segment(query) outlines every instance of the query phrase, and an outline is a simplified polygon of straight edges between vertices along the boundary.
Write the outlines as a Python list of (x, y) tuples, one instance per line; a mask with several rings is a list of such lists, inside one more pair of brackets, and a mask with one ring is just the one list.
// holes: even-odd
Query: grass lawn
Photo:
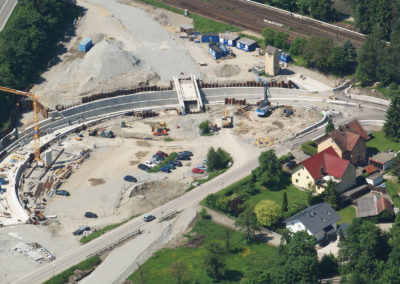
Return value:
[(391, 198), (393, 202), (396, 207), (400, 208), (400, 201), (398, 193), (400, 192), (400, 185), (396, 183), (394, 183), (390, 181), (386, 181), (386, 188), (389, 192)]
[[(189, 282), (195, 280), (199, 283), (213, 283), (212, 279), (208, 276), (203, 266), (204, 257), (207, 255), (206, 245), (212, 241), (216, 241), (224, 243), (221, 239), (221, 235), (225, 227), (208, 220), (199, 220), (192, 231), (205, 237), (202, 243), (196, 248), (192, 248), (183, 246), (176, 249), (163, 249), (155, 253), (154, 256), (142, 265), (142, 271), (148, 284), (156, 284), (160, 283), (167, 284), (174, 284), (178, 281), (169, 273), (169, 268), (172, 263), (178, 260), (183, 261), (187, 266), (187, 271), (185, 280)], [(227, 277), (217, 283), (237, 283), (244, 279), (244, 273), (247, 268), (257, 268), (264, 269), (267, 267), (272, 270), (278, 258), (278, 248), (262, 243), (252, 243), (247, 245), (244, 234), (234, 231), (232, 233), (231, 243), (233, 250), (226, 258), (227, 270)], [(138, 283), (138, 270), (128, 278), (134, 283)]]
[(342, 218), (336, 223), (340, 224), (344, 222), (350, 224), (351, 224), (353, 219), (356, 218), (356, 210), (355, 208), (351, 206), (348, 206), (336, 212)]
[(381, 151), (387, 151), (390, 147), (394, 151), (399, 151), (400, 149), (400, 143), (397, 143), (387, 139), (384, 135), (384, 133), (381, 129), (381, 131), (376, 131), (372, 132), (372, 137), (374, 138), (369, 141), (367, 141), (367, 147), (379, 149), (377, 150)]
[(306, 196), (307, 196), (305, 192), (298, 189), (294, 185), (290, 185), (282, 190), (276, 191), (266, 190), (265, 188), (261, 189), (261, 192), (251, 197), (246, 203), (255, 206), (259, 201), (267, 199), (275, 202), (279, 205), (281, 205), (283, 200), (283, 195), (285, 191), (288, 199), (288, 206), (289, 208), (298, 206), (306, 203)]
[(100, 261), (98, 254), (94, 256), (89, 258), (74, 266), (73, 266), (59, 274), (56, 275), (43, 283), (44, 284), (63, 284), (68, 282), (68, 280), (69, 276), (73, 274), (76, 269), (83, 270), (88, 270), (97, 265), (101, 262)]
[(230, 168), (225, 168), (227, 169), (216, 170), (209, 173), (208, 174), (208, 178), (200, 179), (192, 182), (189, 187), (186, 191), (190, 191), (196, 187), (192, 184), (196, 182), (198, 183), (198, 186), (213, 179), (223, 173), (229, 169)]

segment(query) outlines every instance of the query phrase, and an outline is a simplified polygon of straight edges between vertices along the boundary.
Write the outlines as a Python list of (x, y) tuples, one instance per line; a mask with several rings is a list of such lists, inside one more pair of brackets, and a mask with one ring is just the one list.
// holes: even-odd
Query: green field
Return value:
[[(203, 266), (204, 257), (207, 253), (205, 246), (211, 241), (217, 241), (223, 243), (221, 236), (224, 226), (216, 224), (209, 220), (200, 220), (191, 231), (204, 236), (202, 244), (195, 248), (183, 246), (176, 249), (163, 249), (155, 253), (141, 268), (146, 284), (174, 284), (178, 281), (170, 275), (169, 268), (172, 263), (178, 260), (183, 261), (187, 266), (187, 274), (183, 283), (213, 283), (212, 279), (207, 275)], [(244, 274), (247, 269), (252, 268), (252, 269), (273, 270), (278, 258), (278, 248), (261, 243), (252, 243), (247, 245), (244, 234), (234, 231), (232, 235), (231, 243), (234, 252), (226, 256), (227, 270), (228, 270), (226, 278), (217, 283), (245, 283)], [(138, 270), (128, 278), (134, 283), (138, 283)], [(194, 280), (198, 282), (189, 282)]]
[(389, 192), (391, 198), (393, 202), (396, 207), (400, 208), (400, 198), (399, 200), (400, 185), (396, 183), (394, 183), (390, 181), (386, 181), (386, 188)]
[(68, 282), (68, 280), (69, 276), (73, 274), (75, 270), (79, 269), (80, 270), (84, 270), (82, 271), (88, 270), (94, 267), (100, 263), (100, 260), (98, 255), (89, 258), (74, 266), (73, 266), (59, 274), (56, 275), (50, 279), (43, 283), (44, 284), (63, 284)]
[(306, 193), (298, 189), (294, 185), (290, 185), (284, 189), (278, 191), (274, 191), (262, 189), (260, 193), (253, 196), (245, 203), (256, 206), (255, 205), (262, 200), (270, 200), (275, 202), (280, 205), (282, 204), (283, 196), (284, 192), (286, 192), (288, 199), (288, 207), (291, 208), (296, 207), (302, 205), (306, 203)]
[(369, 141), (367, 141), (367, 147), (376, 149), (379, 151), (387, 151), (390, 147), (394, 151), (399, 151), (400, 149), (400, 144), (398, 141), (397, 143), (387, 139), (384, 135), (384, 133), (381, 129), (381, 131), (376, 131), (372, 132), (372, 136), (373, 138)]
[(336, 212), (341, 216), (341, 219), (336, 223), (340, 224), (344, 222), (350, 224), (351, 224), (353, 219), (356, 218), (356, 210), (355, 208), (351, 206), (348, 206)]

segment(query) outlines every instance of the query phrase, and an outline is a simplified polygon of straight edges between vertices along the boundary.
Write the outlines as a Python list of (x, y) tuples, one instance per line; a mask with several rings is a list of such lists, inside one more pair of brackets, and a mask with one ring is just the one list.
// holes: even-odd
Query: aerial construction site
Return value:
[[(294, 136), (302, 136), (304, 128), (316, 127), (326, 121), (328, 113), (346, 116), (340, 106), (331, 107), (329, 102), (335, 100), (330, 91), (342, 83), (340, 79), (326, 77), (300, 67), (289, 67), (273, 78), (261, 77), (253, 71), (254, 67), (266, 65), (264, 55), (234, 49), (235, 56), (217, 60), (210, 56), (208, 44), (189, 39), (180, 29), (182, 25), (193, 25), (192, 18), (131, 1), (79, 0), (76, 4), (85, 8), (85, 13), (74, 23), (74, 32), (66, 37), (59, 52), (51, 62), (41, 81), (30, 90), (34, 111), (26, 111), (20, 118), (20, 126), (0, 141), (0, 172), (1, 190), (0, 199), (1, 249), (0, 260), (7, 261), (8, 265), (0, 267), (0, 275), (5, 275), (5, 283), (11, 282), (82, 247), (82, 239), (107, 226), (126, 221), (156, 209), (181, 196), (199, 185), (199, 180), (208, 179), (207, 171), (203, 170), (209, 147), (222, 148), (232, 156), (232, 168), (240, 167), (256, 159), (261, 151), (284, 142)], [(172, 239), (178, 231), (183, 232), (195, 215), (178, 220), (163, 238), (162, 244)], [(158, 165), (171, 154), (179, 156), (169, 169)], [(204, 136), (198, 125), (207, 120), (212, 132)], [(90, 38), (90, 47), (81, 51), (80, 43), (86, 38)], [(26, 95), (10, 89), (2, 90), (17, 95)], [(298, 151), (298, 145), (293, 145), (291, 151)], [(225, 182), (221, 179), (221, 189)]]

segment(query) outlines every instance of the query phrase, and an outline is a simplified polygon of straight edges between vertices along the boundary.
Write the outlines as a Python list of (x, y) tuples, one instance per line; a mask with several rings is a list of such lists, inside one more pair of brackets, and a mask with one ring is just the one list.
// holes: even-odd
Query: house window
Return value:
[(309, 176), (306, 176), (306, 179), (309, 179)]
[(296, 179), (295, 182), (298, 183), (298, 179)]
[(298, 176), (300, 176), (300, 173), (298, 173)]

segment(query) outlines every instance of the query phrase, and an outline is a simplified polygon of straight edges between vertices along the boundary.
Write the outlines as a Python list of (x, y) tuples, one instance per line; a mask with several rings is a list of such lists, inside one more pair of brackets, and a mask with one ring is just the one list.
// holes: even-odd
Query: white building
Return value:
[(337, 230), (337, 226), (336, 222), (340, 220), (341, 218), (329, 204), (325, 203), (321, 203), (309, 207), (285, 220), (286, 226), (287, 229), (294, 233), (300, 231), (307, 231), (308, 234), (314, 236), (318, 242), (327, 238), (332, 235), (336, 234)]

